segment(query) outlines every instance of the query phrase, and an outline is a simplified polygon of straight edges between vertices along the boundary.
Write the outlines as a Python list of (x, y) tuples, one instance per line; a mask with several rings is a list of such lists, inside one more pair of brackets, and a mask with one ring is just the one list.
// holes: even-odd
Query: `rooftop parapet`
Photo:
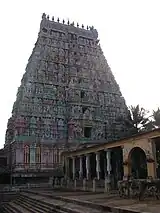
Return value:
[(67, 32), (75, 34), (78, 34), (80, 36), (89, 38), (93, 39), (97, 39), (98, 37), (98, 33), (96, 29), (95, 30), (93, 26), (87, 26), (85, 27), (82, 23), (81, 28), (79, 24), (80, 23), (70, 22), (69, 20), (65, 21), (64, 18), (61, 22), (59, 18), (58, 17), (56, 21), (53, 15), (50, 21), (50, 19), (49, 15), (47, 15), (44, 13), (43, 12), (42, 19), (40, 27), (40, 31), (43, 27), (44, 28), (50, 29), (62, 32)]

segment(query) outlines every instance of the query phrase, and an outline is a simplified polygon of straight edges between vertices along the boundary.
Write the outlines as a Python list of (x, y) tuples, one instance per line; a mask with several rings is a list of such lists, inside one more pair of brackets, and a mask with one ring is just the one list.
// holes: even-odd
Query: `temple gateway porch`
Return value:
[[(121, 179), (123, 178), (123, 155), (121, 147), (116, 147), (116, 148), (97, 151), (98, 152), (92, 152), (85, 155), (79, 155), (65, 158), (65, 167), (64, 165), (65, 174), (68, 178), (73, 180), (77, 179), (81, 180), (85, 178), (87, 180), (92, 180), (96, 178), (98, 180), (105, 180), (105, 178), (109, 184), (110, 182), (112, 186), (116, 187), (116, 182)], [(115, 160), (117, 156), (118, 160)]]
[(91, 180), (96, 180), (100, 186), (102, 182), (104, 187), (105, 183), (109, 188), (116, 189), (119, 181), (131, 176), (135, 179), (146, 179), (149, 177), (155, 178), (159, 178), (159, 161), (160, 139), (160, 128), (152, 131), (144, 133), (139, 134), (126, 139), (106, 143), (86, 148), (86, 147), (76, 150), (69, 152), (64, 152), (62, 155), (64, 162), (64, 169), (65, 177), (71, 180), (75, 180), (79, 181), (84, 180), (89, 182)]

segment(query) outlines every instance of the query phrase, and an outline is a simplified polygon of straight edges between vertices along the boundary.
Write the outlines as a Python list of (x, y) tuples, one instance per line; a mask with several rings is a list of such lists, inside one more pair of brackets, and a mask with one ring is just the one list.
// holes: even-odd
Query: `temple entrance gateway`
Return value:
[[(12, 144), (13, 156), (17, 156), (14, 163), (13, 173), (18, 171), (22, 171), (27, 174), (27, 169), (32, 169), (32, 164), (35, 164), (36, 171), (55, 172), (55, 169), (62, 170), (60, 156), (62, 151), (76, 150), (78, 146), (101, 144), (106, 141), (111, 142), (129, 135), (130, 129), (126, 124), (119, 119), (120, 113), (123, 114), (124, 121), (128, 119), (128, 113), (127, 106), (121, 93), (118, 85), (100, 47), (99, 42), (98, 33), (96, 29), (91, 27), (86, 29), (82, 26), (83, 30), (78, 26), (70, 26), (70, 24), (65, 24), (64, 20), (60, 23), (53, 20), (49, 20), (49, 16), (43, 13), (37, 40), (27, 66), (17, 93), (17, 98), (14, 103), (11, 117), (8, 121), (5, 140), (6, 148), (10, 143)], [(83, 171), (84, 177), (90, 176), (90, 166), (89, 157), (84, 156), (81, 162), (86, 167)], [(98, 177), (104, 176), (104, 172), (101, 173), (99, 163), (101, 161), (101, 166), (103, 170), (103, 160), (100, 161), (99, 152), (96, 156), (96, 168), (97, 170), (93, 176), (98, 174)], [(68, 171), (72, 177), (74, 165), (80, 165), (76, 159), (70, 159), (69, 165), (72, 170)], [(78, 176), (82, 171), (75, 170), (74, 178)], [(27, 75), (29, 69), (31, 74)], [(17, 115), (17, 110), (21, 112)], [(35, 147), (35, 142), (39, 145)], [(47, 47), (44, 52), (44, 46)], [(113, 85), (111, 89), (109, 85)]]
[(140, 148), (138, 147), (133, 148), (130, 152), (129, 157), (130, 165), (130, 169), (131, 175), (135, 178), (139, 179), (143, 179), (147, 178), (148, 174), (147, 173), (147, 161), (145, 152)]

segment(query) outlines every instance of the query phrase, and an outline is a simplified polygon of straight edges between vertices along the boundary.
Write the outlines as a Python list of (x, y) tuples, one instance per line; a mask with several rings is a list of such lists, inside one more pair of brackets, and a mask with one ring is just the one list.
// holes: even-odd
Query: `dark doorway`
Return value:
[(83, 174), (83, 178), (86, 178), (86, 156), (83, 156), (82, 161)]
[(91, 137), (91, 129), (93, 128), (89, 127), (84, 127), (84, 137), (89, 138)]
[(131, 169), (131, 173), (133, 177), (139, 179), (143, 179), (147, 178), (148, 174), (147, 176), (147, 161), (145, 153), (141, 148), (137, 147), (136, 147), (132, 149), (130, 153), (130, 157)]
[(111, 160), (112, 176), (112, 185), (114, 189), (115, 187), (115, 190), (118, 186), (117, 184), (119, 180), (122, 180), (123, 178), (124, 173), (123, 168), (123, 152), (121, 147), (116, 147), (112, 149), (111, 156)]
[(103, 149), (101, 152), (100, 150), (100, 169), (101, 173), (100, 171), (100, 177), (101, 179), (105, 179), (106, 171), (106, 153)]
[(90, 158), (90, 165), (91, 171), (90, 169), (91, 175), (91, 179), (95, 178), (97, 176), (96, 171), (96, 154), (95, 153), (91, 153)]

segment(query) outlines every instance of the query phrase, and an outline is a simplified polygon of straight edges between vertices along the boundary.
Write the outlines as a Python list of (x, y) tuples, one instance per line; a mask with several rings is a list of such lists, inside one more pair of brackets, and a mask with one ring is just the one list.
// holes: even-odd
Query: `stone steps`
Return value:
[(24, 196), (20, 196), (17, 200), (13, 201), (19, 205), (24, 206), (24, 208), (28, 209), (31, 213), (48, 213), (52, 211), (54, 209), (49, 206), (45, 204), (40, 200), (41, 201), (34, 200), (36, 199), (31, 199), (25, 196), (24, 198)]
[[(91, 210), (90, 212), (92, 212), (92, 210), (96, 210), (99, 212), (106, 212), (127, 213), (140, 213), (140, 211), (130, 210), (117, 207), (107, 206), (109, 205), (104, 205), (88, 201), (81, 200), (73, 198), (69, 198), (62, 196), (57, 196), (50, 194), (39, 192), (30, 191), (29, 193), (35, 195), (39, 196), (43, 196), (45, 197), (53, 200), (53, 199), (58, 201), (62, 201), (68, 204), (74, 204), (78, 206), (84, 206), (82, 207), (86, 208), (84, 207), (92, 209)], [(115, 195), (113, 193), (113, 199)]]
[(138, 213), (140, 212), (124, 209), (115, 208), (107, 206), (103, 206), (103, 205), (87, 201), (80, 200), (73, 198), (69, 198), (61, 196), (55, 196), (51, 194), (50, 195), (40, 193), (31, 193), (22, 192), (18, 198), (6, 204), (4, 204), (4, 213), (101, 213), (107, 213), (111, 212), (122, 213)]
[(14, 213), (14, 210), (10, 209), (10, 205), (7, 203), (8, 204), (3, 204), (2, 208), (2, 212), (5, 213)]
[[(62, 213), (90, 213), (90, 212), (94, 213), (98, 213), (100, 212), (99, 210), (101, 209), (95, 209), (81, 205), (76, 204), (71, 202), (67, 202), (60, 200), (52, 198), (46, 198), (45, 196), (26, 194), (27, 193), (22, 193), (20, 198), (21, 200), (21, 202), (19, 202), (19, 206), (22, 202), (23, 199), (25, 201), (25, 205), (26, 203), (30, 209), (31, 206), (34, 206), (38, 208), (38, 205), (40, 210), (42, 206), (43, 207), (46, 208), (47, 211), (43, 211), (46, 209), (42, 209), (42, 211), (38, 211), (34, 211), (33, 213), (37, 212), (38, 213), (47, 212), (51, 212), (52, 209), (52, 212)], [(105, 210), (104, 212), (106, 212)]]
[(3, 208), (2, 212), (5, 213), (31, 213), (28, 211), (24, 208), (23, 208), (20, 206), (12, 202), (7, 203), (3, 204)]
[(55, 209), (49, 205), (45, 203), (41, 200), (36, 200), (25, 196), (20, 196), (20, 197), (11, 202), (7, 203), (3, 205), (3, 212), (6, 213), (52, 213), (50, 212), (59, 213), (67, 213), (59, 209)]
[[(104, 206), (100, 204), (95, 203), (88, 201), (80, 200), (73, 198), (69, 198), (61, 196), (57, 196), (50, 194), (39, 192), (30, 191), (31, 195), (32, 194), (43, 196), (57, 200), (60, 200), (67, 203), (71, 203), (85, 207), (95, 209), (101, 211), (99, 210), (106, 212), (112, 212), (112, 208), (108, 206)], [(89, 193), (92, 194), (94, 193)], [(114, 195), (113, 196), (114, 198)]]

